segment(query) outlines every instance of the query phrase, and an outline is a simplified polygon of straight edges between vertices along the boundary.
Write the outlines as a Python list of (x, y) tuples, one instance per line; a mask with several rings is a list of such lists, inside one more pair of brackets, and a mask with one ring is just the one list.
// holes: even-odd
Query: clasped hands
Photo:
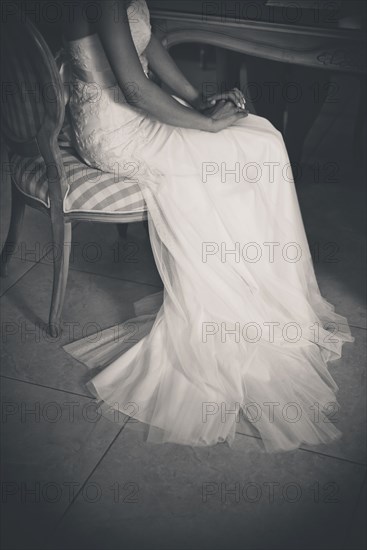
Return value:
[(204, 99), (199, 94), (197, 99), (192, 103), (192, 106), (204, 114), (211, 116), (216, 110), (218, 106), (222, 106), (227, 103), (234, 105), (237, 109), (238, 112), (248, 114), (248, 111), (246, 107), (246, 100), (242, 92), (238, 88), (234, 88), (231, 90), (226, 92), (213, 95), (208, 97)]

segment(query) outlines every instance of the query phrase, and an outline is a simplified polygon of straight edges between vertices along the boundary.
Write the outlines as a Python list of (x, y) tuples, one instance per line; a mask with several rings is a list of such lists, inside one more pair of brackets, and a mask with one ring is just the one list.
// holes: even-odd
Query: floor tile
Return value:
[(89, 480), (102, 488), (100, 501), (90, 504), (80, 496), (69, 510), (54, 538), (56, 548), (72, 546), (76, 549), (100, 549), (108, 546), (109, 550), (125, 547), (131, 549), (220, 549), (235, 548), (258, 550), (301, 549), (342, 549), (341, 541), (351, 524), (351, 507), (356, 504), (364, 473), (364, 467), (302, 451), (283, 454), (266, 454), (257, 440), (244, 436), (237, 436), (232, 449), (225, 444), (207, 448), (193, 448), (169, 444), (161, 445), (146, 444), (143, 432), (136, 423), (133, 427), (126, 426)]
[[(21, 232), (17, 248), (14, 255), (18, 258), (25, 261), (38, 262), (50, 248), (52, 241), (51, 224), (48, 215), (33, 208), (26, 206)], [(10, 270), (11, 263), (9, 267)]]
[(8, 268), (8, 275), (5, 277), (0, 277), (0, 297), (11, 287), (24, 275), (31, 269), (36, 265), (32, 262), (26, 261), (13, 257)]
[(367, 511), (367, 484), (365, 479), (356, 507), (353, 512), (353, 518), (351, 527), (347, 537), (345, 547), (349, 550), (365, 550), (367, 546), (367, 527), (366, 523)]
[(25, 383), (3, 379), (1, 388), (3, 404), (2, 437), (2, 466), (3, 548), (18, 550), (26, 548), (43, 549), (42, 539), (68, 506), (76, 493), (93, 470), (121, 428), (120, 424), (111, 422), (96, 414), (96, 406), (90, 399)]
[(147, 232), (143, 223), (128, 224), (126, 239), (122, 239), (119, 235), (115, 224), (93, 223), (80, 223), (73, 233), (73, 254), (71, 260), (71, 268), (141, 283), (162, 286), (160, 277), (156, 268)]
[(61, 347), (67, 343), (98, 332), (104, 328), (120, 323), (134, 316), (133, 302), (157, 291), (154, 287), (127, 282), (72, 270), (70, 271), (64, 308), (62, 326), (63, 332), (60, 338), (53, 339), (48, 335), (46, 323), (48, 319), (51, 296), (52, 280), (52, 266), (43, 264), (38, 264), (1, 298), (2, 318), (2, 374), (10, 377), (27, 380), (48, 386), (75, 392), (85, 394), (85, 382), (92, 376), (86, 367), (69, 356)]
[(365, 283), (366, 269), (365, 230), (366, 230), (365, 195), (354, 189), (352, 193), (347, 189), (339, 186), (323, 185), (310, 185), (301, 187), (298, 191), (299, 198), (304, 221), (314, 262), (316, 273), (322, 295), (335, 306), (337, 312), (347, 317), (350, 324), (359, 327), (366, 328), (366, 287)]

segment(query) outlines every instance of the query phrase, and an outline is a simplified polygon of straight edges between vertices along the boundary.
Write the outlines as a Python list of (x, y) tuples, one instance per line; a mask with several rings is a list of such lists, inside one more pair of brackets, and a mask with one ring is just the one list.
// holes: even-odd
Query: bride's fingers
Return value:
[(228, 101), (230, 101), (237, 107), (243, 109), (245, 108), (245, 99), (242, 93), (238, 88), (233, 88), (235, 89), (228, 91), (225, 95)]
[(234, 106), (238, 108), (242, 108), (243, 106), (242, 99), (240, 94), (233, 90), (230, 91), (226, 93), (226, 100), (232, 102)]
[(230, 116), (236, 112), (237, 112), (237, 108), (232, 102), (223, 100), (220, 100), (216, 105), (213, 110), (213, 111), (215, 115), (227, 117), (225, 116)]
[(214, 105), (220, 102), (232, 102), (235, 106), (240, 108), (244, 108), (244, 101), (243, 94), (237, 89), (235, 89), (230, 91), (220, 94), (213, 95), (208, 98), (208, 102), (210, 105)]
[(245, 107), (245, 103), (243, 94), (242, 93), (239, 89), (235, 88), (232, 92), (234, 95), (236, 104), (239, 108), (243, 108)]
[(207, 99), (207, 101), (210, 105), (214, 105), (220, 101), (224, 101), (225, 99), (223, 96), (223, 94), (216, 94), (211, 96), (210, 95)]
[(246, 101), (244, 96), (242, 92), (237, 88), (234, 88), (233, 91), (236, 97), (237, 105), (243, 109), (244, 109), (246, 105)]
[(237, 121), (247, 117), (249, 113), (247, 112), (249, 111), (246, 111), (242, 110), (242, 111), (237, 113), (235, 119)]

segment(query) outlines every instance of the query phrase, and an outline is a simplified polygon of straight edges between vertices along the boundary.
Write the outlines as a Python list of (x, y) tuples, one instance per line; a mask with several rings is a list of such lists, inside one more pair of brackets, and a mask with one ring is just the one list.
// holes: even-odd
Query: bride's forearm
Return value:
[[(125, 6), (122, 0), (117, 5), (122, 13), (116, 19), (116, 2), (111, 0), (107, 0), (101, 3), (102, 14), (97, 23), (96, 27), (105, 52), (118, 84), (127, 102), (134, 106), (139, 108), (147, 113), (157, 120), (178, 127), (212, 131), (216, 127), (212, 117), (208, 117), (191, 108), (183, 106), (157, 85), (146, 77), (135, 46), (132, 37)], [(173, 69), (171, 73), (165, 69), (165, 74), (170, 73), (170, 79), (175, 80), (173, 74), (178, 74)], [(154, 40), (153, 39), (153, 51), (149, 52), (151, 57), (154, 52)]]
[(213, 123), (211, 118), (181, 104), (172, 97), (153, 82), (148, 79), (139, 85), (141, 86), (135, 86), (134, 94), (124, 93), (129, 103), (133, 106), (143, 110), (153, 117), (161, 122), (184, 128), (197, 129), (205, 131), (212, 131)]
[(162, 82), (168, 86), (173, 93), (193, 106), (199, 100), (200, 93), (187, 79), (178, 67), (170, 55), (157, 38), (152, 34), (150, 42), (145, 51), (150, 69), (159, 77)]

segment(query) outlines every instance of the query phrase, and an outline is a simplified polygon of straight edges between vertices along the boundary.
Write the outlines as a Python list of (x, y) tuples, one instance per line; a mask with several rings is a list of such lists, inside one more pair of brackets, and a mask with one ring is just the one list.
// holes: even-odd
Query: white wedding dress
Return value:
[[(76, 147), (87, 163), (106, 171), (123, 170), (126, 165), (131, 176), (131, 163), (148, 207), (151, 245), (165, 289), (157, 310), (146, 299), (137, 304), (137, 318), (128, 324), (106, 330), (95, 340), (88, 338), (64, 347), (70, 354), (92, 367), (104, 367), (88, 384), (94, 394), (108, 406), (148, 424), (148, 441), (194, 445), (209, 445), (233, 440), (241, 411), (258, 431), (267, 450), (275, 451), (328, 442), (341, 435), (329, 417), (335, 410), (336, 385), (327, 369), (327, 362), (340, 357), (343, 342), (352, 340), (346, 319), (336, 314), (333, 307), (322, 298), (316, 280), (283, 138), (268, 120), (251, 114), (233, 126), (216, 134), (170, 126), (156, 120), (128, 104), (121, 95), (97, 34), (65, 43), (74, 86), (69, 105)], [(148, 69), (144, 51), (150, 39), (149, 11), (144, 0), (134, 0), (128, 11), (133, 39), (147, 77)], [(97, 88), (85, 84), (98, 82), (98, 101), (92, 100)]]

